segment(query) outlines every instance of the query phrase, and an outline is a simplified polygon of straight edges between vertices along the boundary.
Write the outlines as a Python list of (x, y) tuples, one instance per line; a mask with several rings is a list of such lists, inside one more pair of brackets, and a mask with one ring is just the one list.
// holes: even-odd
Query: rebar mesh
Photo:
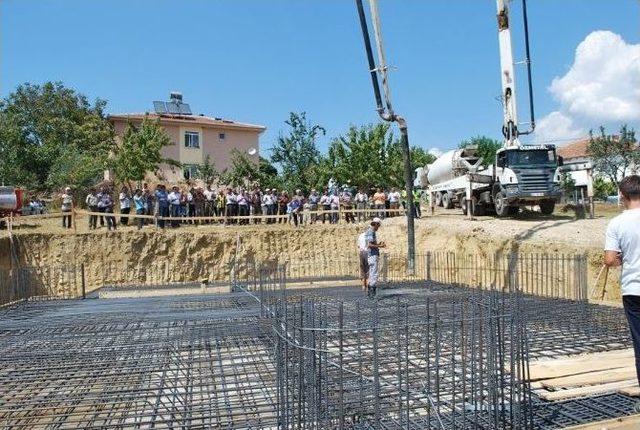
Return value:
[(383, 302), (364, 300), (352, 301), (293, 298), (278, 304), (274, 326), (277, 337), (278, 389), (279, 419), (281, 428), (341, 428), (364, 425), (380, 428), (528, 429), (532, 427), (532, 412), (526, 378), (526, 333), (517, 311), (519, 295), (477, 291), (433, 302), (428, 296), (421, 303), (410, 303), (397, 299)]
[(117, 299), (30, 301), (0, 309), (0, 427), (20, 429), (43, 428), (237, 428), (255, 429), (298, 428), (435, 428), (439, 429), (518, 428), (552, 429), (632, 413), (633, 399), (619, 394), (553, 403), (540, 401), (524, 382), (526, 359), (629, 347), (630, 341), (622, 310), (575, 301), (475, 289), (423, 280), (387, 286), (375, 301), (363, 299), (364, 293), (357, 287), (288, 288), (285, 268), (266, 264), (249, 280), (234, 279), (235, 293)]

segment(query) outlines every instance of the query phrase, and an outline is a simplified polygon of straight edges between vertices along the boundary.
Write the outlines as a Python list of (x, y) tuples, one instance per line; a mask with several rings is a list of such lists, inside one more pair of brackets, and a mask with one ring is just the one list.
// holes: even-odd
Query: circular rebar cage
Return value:
[(453, 294), (446, 296), (390, 300), (340, 300), (298, 297), (283, 298), (275, 305), (273, 322), (276, 341), (278, 422), (281, 429), (371, 428), (376, 429), (527, 429), (533, 426), (530, 391), (527, 385), (526, 332), (519, 316), (520, 295), (495, 292), (477, 291), (466, 294)]

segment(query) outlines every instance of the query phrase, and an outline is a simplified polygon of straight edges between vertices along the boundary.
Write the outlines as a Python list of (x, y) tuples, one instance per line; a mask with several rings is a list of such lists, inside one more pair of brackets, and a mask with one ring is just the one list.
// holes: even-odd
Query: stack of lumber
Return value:
[(622, 350), (593, 353), (576, 356), (569, 356), (556, 359), (535, 361), (530, 364), (530, 381), (538, 396), (543, 400), (552, 401), (564, 400), (573, 398), (607, 394), (617, 392), (632, 396), (640, 396), (640, 389), (636, 375), (635, 364), (633, 349)]
[(637, 430), (640, 426), (640, 415), (633, 415), (609, 420), (580, 425), (566, 428), (565, 430)]

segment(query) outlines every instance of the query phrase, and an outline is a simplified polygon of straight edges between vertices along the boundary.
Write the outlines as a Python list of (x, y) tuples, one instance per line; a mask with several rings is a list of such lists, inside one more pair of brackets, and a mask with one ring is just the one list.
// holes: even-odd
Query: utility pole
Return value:
[[(388, 83), (388, 67), (385, 60), (380, 21), (378, 10), (377, 0), (369, 0), (369, 4), (376, 43), (378, 59), (377, 67), (373, 54), (366, 16), (362, 0), (356, 0), (363, 38), (377, 107), (376, 109), (381, 119), (385, 121), (397, 123), (401, 134), (401, 144), (404, 166), (405, 189), (407, 196), (407, 241), (408, 247), (407, 254), (409, 274), (415, 274), (415, 239), (413, 185), (413, 169), (411, 161), (406, 119), (395, 113), (392, 106), (390, 91)], [(384, 106), (380, 88), (380, 80), (381, 78), (384, 94)]]

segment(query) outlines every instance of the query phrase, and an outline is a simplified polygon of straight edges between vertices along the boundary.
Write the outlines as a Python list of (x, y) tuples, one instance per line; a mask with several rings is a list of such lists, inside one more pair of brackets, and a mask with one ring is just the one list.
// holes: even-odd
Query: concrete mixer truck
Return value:
[(538, 205), (542, 214), (551, 214), (558, 199), (561, 195), (560, 176), (562, 160), (557, 158), (554, 145), (540, 145), (514, 148), (504, 148), (498, 151), (495, 162), (486, 168), (482, 168), (482, 160), (476, 153), (476, 148), (472, 147), (448, 151), (432, 163), (417, 171), (418, 185), (428, 190), (432, 200), (432, 204), (449, 209), (460, 206), (464, 214), (470, 213), (477, 216), (492, 212), (501, 217), (516, 214), (521, 206)]
[[(459, 206), (465, 214), (481, 215), (487, 212), (493, 212), (499, 217), (515, 215), (522, 206), (538, 206), (543, 214), (551, 214), (561, 194), (560, 179), (564, 167), (562, 158), (557, 156), (554, 145), (522, 145), (519, 137), (533, 132), (535, 127), (529, 46), (526, 0), (522, 0), (526, 63), (528, 80), (530, 121), (527, 130), (520, 130), (517, 113), (515, 76), (511, 37), (508, 0), (497, 0), (497, 16), (500, 56), (503, 115), (502, 133), (504, 137), (503, 147), (498, 150), (494, 160), (487, 160), (489, 165), (485, 168), (475, 146), (446, 152), (431, 164), (418, 169), (415, 185), (427, 190), (433, 204), (447, 208)], [(577, 170), (574, 165), (570, 170)]]

